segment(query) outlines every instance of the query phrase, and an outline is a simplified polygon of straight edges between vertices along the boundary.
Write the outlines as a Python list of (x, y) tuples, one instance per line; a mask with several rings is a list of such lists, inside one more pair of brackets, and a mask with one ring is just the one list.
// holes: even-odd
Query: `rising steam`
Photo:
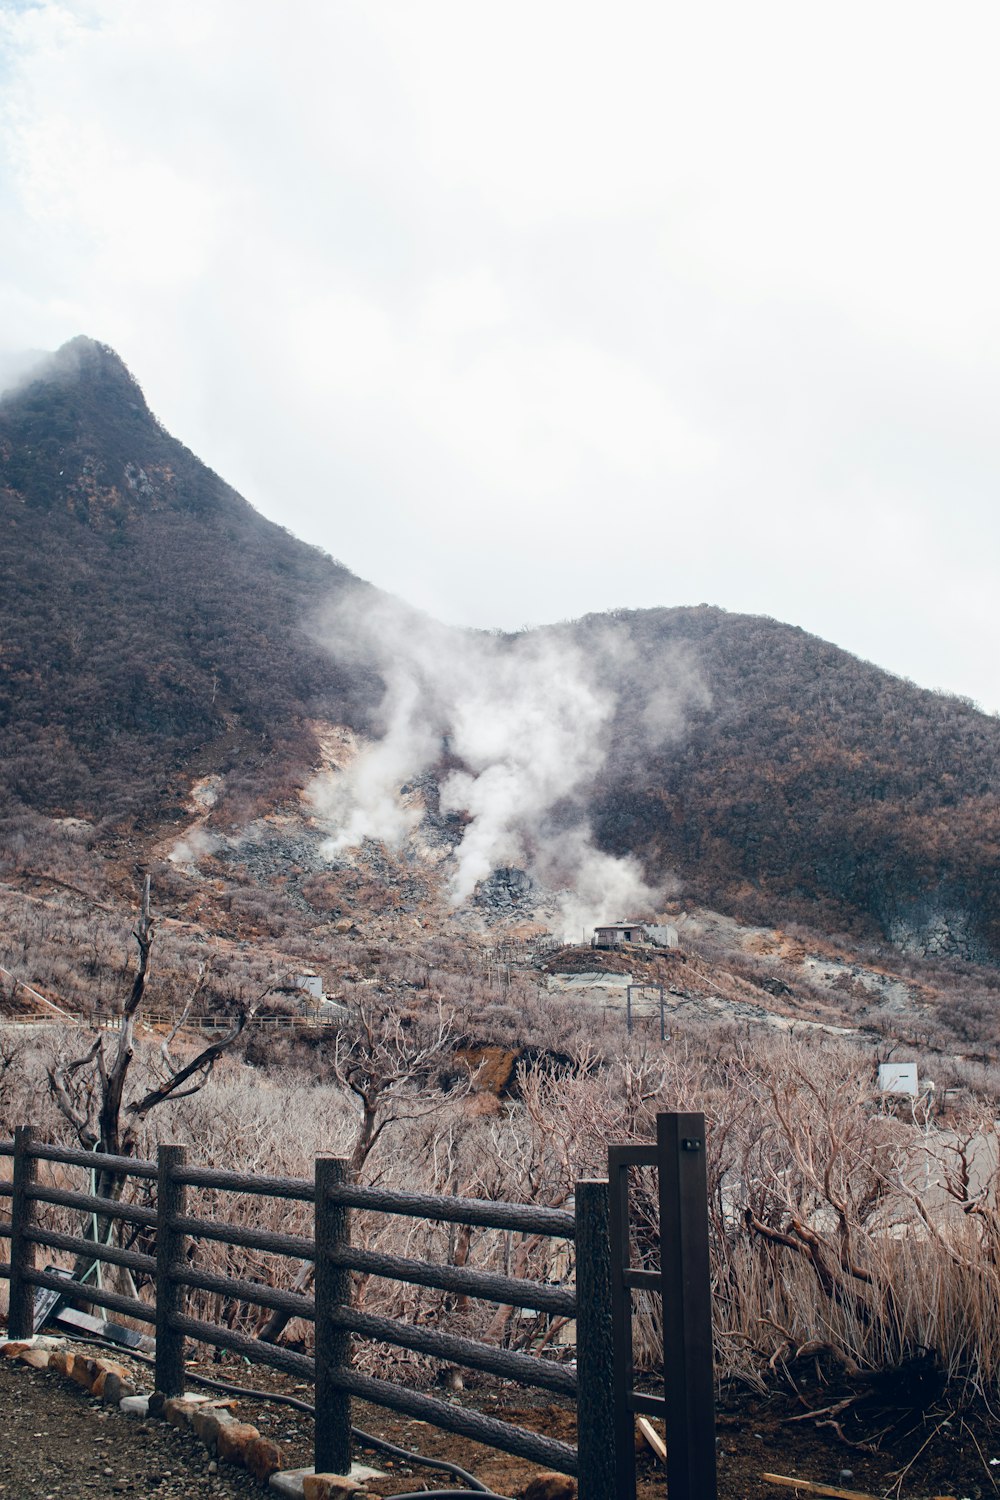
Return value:
[[(315, 808), (332, 831), (323, 852), (332, 859), (370, 838), (398, 848), (417, 830), (423, 809), (401, 795), (402, 788), (433, 768), (438, 776), (441, 812), (461, 814), (466, 824), (450, 861), (450, 895), (456, 906), (466, 902), (491, 871), (503, 865), (522, 868), (555, 897), (568, 928), (655, 908), (658, 893), (646, 886), (636, 860), (611, 857), (595, 847), (584, 810), (584, 797), (607, 758), (621, 675), (632, 663), (633, 650), (624, 632), (609, 626), (586, 633), (586, 649), (562, 627), (507, 638), (449, 629), (394, 601), (373, 602), (367, 593), (349, 600), (326, 623), (322, 637), (337, 654), (377, 671), (386, 685), (381, 715), (385, 733), (343, 770), (318, 778), (310, 791)], [(639, 727), (648, 743), (660, 743), (678, 733), (688, 703), (704, 691), (690, 673), (677, 671), (675, 684), (658, 682)]]

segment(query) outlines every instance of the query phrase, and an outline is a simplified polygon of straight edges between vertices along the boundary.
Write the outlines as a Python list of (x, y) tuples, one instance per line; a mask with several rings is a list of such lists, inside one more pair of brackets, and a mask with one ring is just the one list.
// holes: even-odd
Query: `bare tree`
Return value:
[(360, 1109), (358, 1131), (350, 1159), (351, 1171), (360, 1172), (386, 1129), (391, 1124), (415, 1121), (437, 1112), (446, 1098), (454, 1100), (469, 1092), (474, 1076), (468, 1070), (449, 1080), (451, 1087), (442, 1088), (442, 1073), (454, 1073), (455, 1015), (439, 1004), (432, 1018), (411, 1019), (394, 1012), (380, 1011), (372, 1004), (361, 1004), (352, 1028), (338, 1033), (332, 1064), (336, 1079), (348, 1090)]
[[(230, 1028), (183, 1065), (173, 1058), (171, 1048), (207, 978), (208, 965), (200, 966), (197, 979), (181, 1015), (160, 1049), (159, 1077), (153, 1086), (129, 1096), (127, 1086), (135, 1054), (135, 1026), (140, 1017), (150, 966), (155, 926), (150, 910), (150, 880), (146, 876), (140, 912), (133, 934), (140, 954), (130, 993), (122, 1010), (120, 1031), (101, 1034), (85, 1054), (66, 1062), (55, 1062), (46, 1070), (52, 1099), (85, 1150), (117, 1156), (134, 1156), (144, 1119), (159, 1105), (193, 1095), (205, 1085), (218, 1059), (232, 1046), (245, 1029), (267, 991), (238, 1009)], [(121, 1197), (126, 1179), (120, 1172), (105, 1167), (95, 1171), (95, 1195), (115, 1200)], [(88, 1238), (105, 1237), (109, 1227), (88, 1217), (85, 1233)]]
[[(370, 1002), (359, 1005), (353, 1025), (338, 1033), (331, 1064), (336, 1079), (354, 1099), (360, 1111), (356, 1138), (350, 1159), (351, 1170), (359, 1174), (388, 1126), (393, 1124), (416, 1121), (437, 1113), (444, 1103), (459, 1100), (471, 1090), (475, 1075), (469, 1068), (455, 1070), (455, 1015), (439, 1003), (431, 1018), (405, 1017), (398, 1012), (380, 1010)], [(291, 1320), (288, 1313), (275, 1312), (259, 1335), (263, 1339), (274, 1342)], [(303, 1263), (293, 1285), (300, 1292), (308, 1286), (313, 1274), (313, 1263)]]
[[(749, 1237), (770, 1247), (767, 1262), (775, 1271), (785, 1253), (808, 1269), (820, 1294), (828, 1336), (817, 1342), (814, 1329), (792, 1331), (789, 1320), (770, 1309), (761, 1321), (784, 1339), (771, 1360), (781, 1361), (823, 1348), (849, 1365), (860, 1363), (867, 1344), (886, 1352), (898, 1344), (903, 1319), (880, 1246), (892, 1240), (899, 1203), (893, 1191), (894, 1166), (906, 1134), (897, 1122), (873, 1110), (869, 1076), (858, 1071), (841, 1074), (833, 1061), (818, 1067), (814, 1052), (787, 1052), (782, 1070), (761, 1073), (755, 1110), (748, 1111), (733, 1206), (738, 1203)], [(775, 1282), (791, 1284), (787, 1272)]]
[(0, 1036), (0, 1102), (3, 1102), (11, 1082), (17, 1079), (21, 1072), (26, 1045), (22, 1039), (4, 1031)]

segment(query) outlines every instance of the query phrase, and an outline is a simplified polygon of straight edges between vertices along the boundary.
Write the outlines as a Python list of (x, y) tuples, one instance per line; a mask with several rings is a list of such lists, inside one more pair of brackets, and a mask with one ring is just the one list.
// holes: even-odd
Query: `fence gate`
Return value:
[[(658, 1114), (656, 1144), (609, 1146), (610, 1212), (615, 1446), (618, 1500), (634, 1500), (636, 1485), (634, 1429), (636, 1415), (656, 1416), (666, 1420), (668, 1500), (717, 1500), (713, 1357), (704, 1115), (700, 1113)], [(663, 1297), (663, 1396), (635, 1391), (632, 1337), (632, 1291), (645, 1290)], [(652, 1167), (658, 1169), (660, 1269), (631, 1265), (629, 1168)]]

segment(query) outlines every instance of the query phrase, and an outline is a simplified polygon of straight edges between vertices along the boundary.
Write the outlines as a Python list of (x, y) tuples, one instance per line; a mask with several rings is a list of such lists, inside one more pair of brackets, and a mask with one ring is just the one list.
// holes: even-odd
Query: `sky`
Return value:
[(0, 359), (86, 334), (114, 347), (134, 372), (159, 420), (266, 514), (378, 585), (449, 623), (512, 629), (609, 609), (708, 603), (795, 623), (895, 672), (1000, 711), (1000, 656), (995, 645), (1000, 478), (996, 415), (1000, 370), (1000, 195), (996, 192), (1000, 12), (993, 3), (740, 3), (429, 0), (0, 0)]

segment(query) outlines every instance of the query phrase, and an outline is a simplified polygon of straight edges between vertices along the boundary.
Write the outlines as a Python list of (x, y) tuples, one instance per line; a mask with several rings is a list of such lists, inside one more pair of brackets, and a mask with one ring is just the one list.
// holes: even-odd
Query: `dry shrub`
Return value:
[[(718, 1373), (765, 1388), (806, 1353), (821, 1351), (845, 1368), (871, 1372), (894, 1367), (923, 1350), (932, 1350), (955, 1395), (988, 1391), (1000, 1377), (1000, 1210), (997, 1198), (998, 1145), (992, 1103), (940, 1121), (916, 1111), (892, 1111), (875, 1090), (871, 1055), (849, 1042), (824, 1036), (786, 1037), (686, 1024), (667, 1048), (607, 1037), (520, 1065), (516, 1100), (437, 1090), (425, 1075), (393, 1083), (393, 1111), (362, 1162), (362, 1180), (387, 1187), (564, 1206), (580, 1178), (604, 1173), (608, 1141), (652, 1140), (659, 1110), (704, 1109), (708, 1120), (708, 1166)], [(192, 1161), (267, 1175), (311, 1177), (318, 1152), (350, 1156), (359, 1138), (361, 1111), (330, 1066), (317, 1077), (300, 1067), (256, 1068), (227, 1055), (202, 1091), (161, 1111), (159, 1137), (187, 1144)], [(572, 1278), (572, 1253), (552, 1239), (366, 1213), (354, 1215), (355, 1241), (382, 1252), (546, 1279)], [(558, 1332), (550, 1322), (450, 1294), (376, 1278), (357, 1278), (356, 1297), (366, 1309), (523, 1348), (549, 1347)], [(50, 1139), (65, 1139), (63, 1123), (38, 1087), (49, 1042), (31, 1038), (0, 1076), (0, 1135), (27, 1117)], [(311, 1234), (311, 1207), (243, 1195), (191, 1192), (192, 1211), (286, 1232)], [(302, 1269), (296, 1262), (201, 1241), (196, 1253), (198, 1266), (270, 1285), (291, 1286)], [(659, 1231), (653, 1173), (633, 1174), (634, 1263), (657, 1265)], [(657, 1299), (636, 1298), (635, 1341), (639, 1364), (655, 1370), (662, 1347)], [(439, 1371), (435, 1361), (367, 1346), (360, 1353), (364, 1368), (429, 1380)], [(255, 1332), (266, 1315), (218, 1296), (191, 1294), (194, 1313)], [(55, 1227), (73, 1227), (73, 1213), (54, 1209), (48, 1217)], [(285, 1336), (309, 1340), (308, 1326), (297, 1322)], [(140, 1142), (143, 1156), (155, 1154), (152, 1130)]]
[[(792, 1042), (743, 1054), (735, 1064), (743, 1075), (711, 1102), (712, 1223), (716, 1274), (717, 1347), (721, 1372), (760, 1382), (804, 1353), (824, 1349), (847, 1368), (882, 1371), (929, 1350), (952, 1382), (981, 1391), (1000, 1354), (998, 1319), (984, 1311), (991, 1296), (996, 1301), (996, 1151), (987, 1151), (982, 1120), (968, 1122), (963, 1133), (925, 1128), (887, 1111), (855, 1049), (843, 1044)], [(967, 1172), (969, 1151), (979, 1154), (976, 1174)], [(924, 1171), (927, 1151), (937, 1166)]]

